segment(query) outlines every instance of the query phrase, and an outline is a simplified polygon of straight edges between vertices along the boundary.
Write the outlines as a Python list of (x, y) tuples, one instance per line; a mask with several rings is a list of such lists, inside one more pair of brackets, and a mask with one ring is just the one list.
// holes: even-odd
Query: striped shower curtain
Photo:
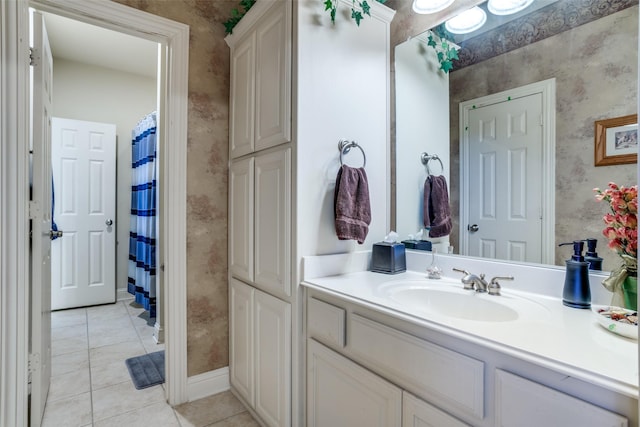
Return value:
[(156, 317), (156, 245), (157, 195), (156, 128), (156, 113), (154, 112), (143, 118), (132, 132), (132, 169), (131, 204), (128, 279), (128, 291), (135, 296), (135, 301), (143, 306), (148, 311), (151, 318)]

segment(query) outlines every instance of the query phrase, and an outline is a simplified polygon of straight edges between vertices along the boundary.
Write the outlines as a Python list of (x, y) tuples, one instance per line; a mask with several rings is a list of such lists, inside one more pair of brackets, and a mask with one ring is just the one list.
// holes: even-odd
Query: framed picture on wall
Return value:
[(615, 118), (595, 121), (595, 166), (605, 166), (623, 164), (637, 163), (638, 141), (638, 125), (637, 114)]

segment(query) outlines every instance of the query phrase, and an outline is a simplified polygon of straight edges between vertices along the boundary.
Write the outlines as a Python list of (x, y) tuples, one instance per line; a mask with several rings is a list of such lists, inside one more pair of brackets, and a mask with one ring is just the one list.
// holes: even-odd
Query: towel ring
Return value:
[(363, 158), (363, 163), (362, 167), (364, 168), (366, 165), (366, 155), (362, 147), (358, 143), (354, 141), (350, 141), (343, 139), (339, 141), (338, 146), (340, 153), (340, 164), (344, 166), (343, 155), (349, 153), (350, 149), (354, 147), (359, 148), (362, 154)]
[(443, 163), (439, 157), (439, 156), (435, 154), (433, 155), (429, 155), (428, 153), (424, 152), (421, 155), (421, 162), (426, 166), (428, 174), (430, 175), (431, 173), (428, 164), (430, 160), (436, 160), (440, 163), (441, 169), (441, 173), (444, 173), (444, 168)]

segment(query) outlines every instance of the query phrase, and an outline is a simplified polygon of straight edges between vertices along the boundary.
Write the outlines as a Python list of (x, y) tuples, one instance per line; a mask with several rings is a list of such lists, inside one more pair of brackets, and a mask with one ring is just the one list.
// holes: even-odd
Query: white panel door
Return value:
[(578, 426), (583, 427), (628, 427), (628, 420), (617, 414), (534, 382), (498, 369), (495, 375), (495, 384), (496, 400), (495, 404), (496, 416), (495, 426), (508, 427), (537, 427), (541, 426), (550, 427)]
[(31, 393), (30, 397), (31, 417), (31, 426), (36, 427), (40, 426), (49, 389), (51, 372), (51, 316), (50, 312), (51, 272), (51, 119), (52, 93), (52, 56), (42, 15), (34, 11), (31, 15), (31, 42), (33, 49), (33, 63), (31, 79), (32, 87), (32, 198), (30, 209), (30, 217), (32, 221), (31, 240), (31, 306), (30, 347), (31, 359), (30, 364)]
[(289, 12), (292, 2), (284, 1), (279, 1), (274, 3), (271, 11), (261, 19), (256, 31), (256, 41), (255, 126), (255, 147), (256, 151), (290, 141), (291, 127), (291, 20)]
[(246, 401), (250, 406), (254, 408), (254, 336), (253, 332), (254, 316), (254, 288), (230, 277), (229, 286), (230, 334), (229, 338), (230, 376), (230, 383), (234, 388)]
[(255, 283), (259, 287), (284, 298), (291, 296), (291, 253), (291, 148), (258, 155), (255, 160)]
[(400, 427), (402, 412), (402, 390), (346, 358), (309, 338), (307, 349), (307, 427), (352, 427), (356, 426), (379, 427)]
[(542, 95), (538, 93), (472, 109), (469, 113), (469, 170), (467, 175), (469, 194), (469, 251), (468, 255), (517, 261), (542, 262), (542, 121)]
[(253, 225), (254, 217), (254, 157), (231, 162), (229, 176), (229, 266), (232, 276), (251, 283), (254, 278), (254, 229)]
[(291, 426), (291, 304), (267, 294), (256, 290), (254, 295), (255, 313), (254, 319), (255, 353), (255, 411), (268, 426), (279, 427)]
[(403, 404), (402, 427), (468, 427), (468, 425), (460, 421), (434, 406), (403, 390)]
[(52, 158), (55, 199), (54, 219), (63, 236), (52, 243), (52, 292), (51, 296), (52, 310), (116, 302), (115, 288), (116, 190), (116, 125), (58, 118), (54, 118), (52, 127), (53, 137)]
[(250, 35), (233, 49), (231, 56), (230, 113), (230, 157), (235, 158), (250, 153), (254, 151), (254, 118), (255, 96), (255, 32)]

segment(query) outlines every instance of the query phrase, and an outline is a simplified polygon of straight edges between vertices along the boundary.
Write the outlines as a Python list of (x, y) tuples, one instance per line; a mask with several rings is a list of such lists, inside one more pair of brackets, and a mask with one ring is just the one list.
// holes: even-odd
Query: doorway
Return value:
[[(153, 309), (152, 315), (133, 301), (133, 296), (127, 292), (128, 276), (136, 276), (128, 272), (132, 171), (132, 131), (146, 114), (157, 109), (157, 94), (158, 47), (156, 43), (45, 12), (44, 20), (53, 57), (52, 106), (52, 155), (54, 192), (53, 227), (63, 234), (51, 242), (51, 310), (72, 309), (64, 312), (54, 311), (51, 315), (51, 380), (44, 419), (53, 424), (86, 421), (82, 416), (72, 422), (67, 417), (71, 414), (90, 415), (93, 420), (112, 414), (93, 411), (111, 393), (121, 394), (133, 391), (124, 362), (128, 358), (164, 350), (158, 332), (162, 330)], [(71, 401), (76, 408), (72, 413), (63, 410)], [(32, 419), (37, 420), (36, 405), (32, 405)], [(76, 361), (74, 370), (68, 370), (70, 359)], [(116, 282), (119, 293), (116, 305)], [(161, 388), (156, 394), (162, 396)]]
[[(29, 191), (28, 161), (29, 157), (29, 42), (28, 7), (96, 24), (160, 43), (164, 79), (160, 83), (162, 97), (159, 102), (162, 127), (160, 146), (166, 155), (161, 166), (162, 173), (172, 177), (160, 196), (160, 207), (163, 219), (160, 229), (166, 248), (160, 261), (163, 283), (174, 284), (165, 288), (164, 298), (172, 302), (163, 308), (166, 321), (166, 373), (165, 394), (169, 403), (173, 405), (187, 401), (186, 343), (186, 172), (188, 52), (189, 26), (112, 2), (71, 2), (63, 0), (48, 0), (44, 2), (3, 2), (0, 15), (4, 23), (0, 30), (7, 49), (0, 58), (0, 76), (3, 95), (0, 99), (0, 114), (3, 124), (1, 133), (3, 152), (1, 161), (2, 175), (0, 183), (3, 205), (11, 210), (0, 219), (2, 274), (1, 280), (3, 292), (0, 301), (3, 329), (11, 333), (0, 334), (0, 365), (2, 372), (4, 392), (0, 395), (0, 424), (22, 426), (27, 424), (28, 378), (28, 360), (36, 361), (36, 354), (29, 358), (30, 295), (39, 292), (40, 282), (30, 282), (29, 265), (29, 205), (26, 201)], [(37, 363), (32, 363), (31, 370), (38, 369)]]
[(551, 79), (460, 103), (461, 157), (460, 249), (463, 255), (540, 263), (553, 263), (555, 216), (555, 79)]

